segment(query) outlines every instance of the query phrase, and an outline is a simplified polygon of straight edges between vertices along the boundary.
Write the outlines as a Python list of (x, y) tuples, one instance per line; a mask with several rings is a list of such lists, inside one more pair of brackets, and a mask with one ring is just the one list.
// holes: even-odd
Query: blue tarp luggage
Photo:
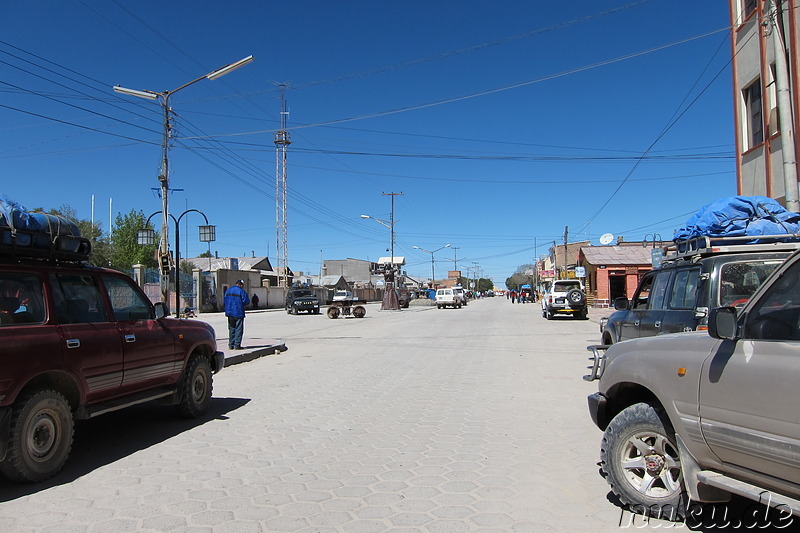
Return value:
[(20, 204), (6, 198), (0, 198), (0, 247), (2, 252), (18, 256), (46, 257), (63, 260), (86, 260), (91, 249), (90, 241), (82, 237), (76, 223), (61, 216), (41, 213), (30, 213)]
[[(676, 243), (697, 237), (720, 237), (794, 235), (800, 234), (800, 214), (788, 211), (774, 199), (760, 196), (733, 196), (717, 200), (703, 207), (688, 220), (685, 226), (675, 232), (673, 239)], [(754, 237), (753, 242), (765, 242)]]

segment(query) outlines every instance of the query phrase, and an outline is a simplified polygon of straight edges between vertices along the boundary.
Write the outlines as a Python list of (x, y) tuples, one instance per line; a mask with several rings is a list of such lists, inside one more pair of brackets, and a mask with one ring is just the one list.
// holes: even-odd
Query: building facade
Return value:
[(798, 150), (794, 137), (798, 125), (797, 110), (800, 103), (797, 89), (800, 85), (800, 62), (798, 47), (800, 36), (800, 0), (729, 0), (730, 4), (734, 115), (737, 170), (737, 190), (740, 195), (773, 197), (791, 210), (798, 211), (797, 204), (787, 204), (786, 181), (790, 183), (790, 200), (798, 197), (797, 173)]

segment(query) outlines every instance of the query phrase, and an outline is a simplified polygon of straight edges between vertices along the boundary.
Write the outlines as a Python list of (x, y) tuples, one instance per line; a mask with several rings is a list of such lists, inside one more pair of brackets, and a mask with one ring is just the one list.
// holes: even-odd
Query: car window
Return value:
[(657, 274), (656, 273), (648, 304), (648, 309), (662, 309), (664, 308), (668, 284), (671, 272), (669, 271), (663, 271)]
[(0, 276), (0, 326), (16, 324), (28, 324), (43, 323), (45, 319), (45, 311), (42, 284), (41, 280), (37, 275), (17, 272), (2, 272)]
[(675, 273), (672, 288), (669, 299), (668, 306), (671, 309), (691, 309), (695, 308), (700, 272), (699, 268), (681, 269)]
[(101, 295), (93, 277), (85, 274), (53, 274), (51, 277), (58, 319), (59, 323), (86, 323), (107, 322), (108, 318)]
[(796, 261), (793, 265), (784, 272), (768, 289), (747, 315), (744, 328), (744, 338), (750, 339), (773, 340), (800, 340), (800, 262)]
[(718, 306), (740, 306), (747, 302), (752, 295), (768, 276), (780, 265), (782, 261), (743, 261), (724, 264), (720, 269)]
[(632, 301), (632, 309), (646, 309), (655, 278), (655, 274), (648, 274), (643, 279)]
[(132, 281), (122, 278), (107, 276), (103, 276), (103, 281), (112, 306), (115, 321), (125, 321), (149, 319), (154, 318), (150, 302), (134, 286)]

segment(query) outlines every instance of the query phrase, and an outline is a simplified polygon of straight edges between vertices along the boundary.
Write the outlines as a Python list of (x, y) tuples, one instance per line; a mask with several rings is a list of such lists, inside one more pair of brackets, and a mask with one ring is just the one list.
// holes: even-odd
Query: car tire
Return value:
[(180, 402), (176, 406), (179, 413), (188, 418), (197, 418), (206, 412), (211, 402), (213, 386), (213, 382), (212, 371), (208, 359), (203, 356), (195, 356), (189, 362), (181, 387), (181, 397)]
[(675, 441), (675, 433), (662, 410), (646, 403), (637, 403), (623, 410), (614, 418), (605, 430), (601, 446), (601, 470), (613, 492), (632, 512), (660, 518), (677, 519), (685, 515), (688, 497), (684, 487), (680, 459)]
[(329, 307), (326, 313), (328, 317), (328, 318), (333, 319), (339, 318), (340, 312), (339, 308), (335, 306), (330, 306), (332, 307)]
[(53, 390), (40, 390), (31, 392), (21, 397), (15, 405), (11, 415), (7, 454), (0, 466), (0, 471), (8, 480), (20, 482), (35, 482), (44, 480), (58, 473), (66, 462), (72, 446), (74, 431), (74, 422), (70, 406), (64, 396)]
[(548, 320), (552, 320), (553, 316), (553, 314), (550, 308), (547, 308), (545, 312), (545, 318)]
[(566, 301), (570, 303), (573, 306), (577, 306), (585, 304), (585, 294), (579, 289), (572, 289), (566, 293)]
[(356, 306), (353, 310), (352, 312), (354, 317), (357, 318), (362, 318), (365, 316), (366, 312), (365, 308), (361, 306)]

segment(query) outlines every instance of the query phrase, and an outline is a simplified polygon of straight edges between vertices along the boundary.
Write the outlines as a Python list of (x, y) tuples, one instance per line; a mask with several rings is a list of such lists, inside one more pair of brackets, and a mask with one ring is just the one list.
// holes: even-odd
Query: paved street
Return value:
[[(598, 310), (590, 320), (543, 320), (538, 304), (512, 304), (502, 296), (474, 302), (459, 310), (417, 306), (401, 311), (383, 311), (371, 303), (365, 319), (329, 319), (324, 315), (290, 316), (281, 311), (251, 312), (246, 320), (244, 345), (257, 346), (275, 338), (286, 344), (287, 351), (228, 367), (216, 375), (212, 413), (200, 420), (179, 420), (170, 408), (149, 404), (78, 423), (72, 455), (64, 471), (46, 483), (28, 486), (0, 482), (0, 532), (46, 531), (69, 532), (175, 531), (253, 532), (266, 531), (618, 531), (621, 510), (610, 501), (607, 485), (597, 472), (600, 432), (590, 423), (585, 398), (596, 386), (583, 381), (589, 344), (598, 342)], [(221, 315), (203, 316), (216, 327), (221, 347), (227, 334)]]

